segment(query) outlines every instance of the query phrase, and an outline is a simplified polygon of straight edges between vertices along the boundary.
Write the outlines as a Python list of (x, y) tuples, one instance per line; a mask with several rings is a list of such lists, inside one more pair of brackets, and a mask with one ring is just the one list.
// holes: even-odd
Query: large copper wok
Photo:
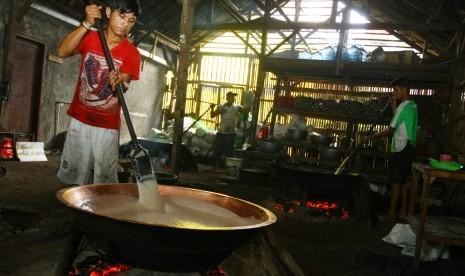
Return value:
[(102, 195), (128, 195), (138, 198), (138, 191), (137, 184), (94, 184), (67, 188), (57, 191), (57, 198), (64, 204), (71, 208), (74, 216), (76, 226), (93, 242), (99, 246), (103, 251), (120, 261), (133, 266), (155, 271), (176, 272), (199, 272), (220, 264), (235, 248), (258, 232), (262, 228), (276, 222), (276, 216), (266, 209), (247, 201), (221, 194), (199, 190), (173, 186), (158, 185), (161, 196), (176, 196), (190, 198), (217, 205), (227, 209), (243, 217), (254, 217), (260, 219), (260, 223), (238, 227), (219, 227), (203, 229), (190, 229), (150, 224), (99, 215), (79, 208), (84, 202)]

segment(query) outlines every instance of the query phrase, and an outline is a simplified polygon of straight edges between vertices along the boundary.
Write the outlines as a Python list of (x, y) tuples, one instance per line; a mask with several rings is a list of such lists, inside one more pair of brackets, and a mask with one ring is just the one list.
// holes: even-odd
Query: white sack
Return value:
[[(413, 257), (415, 252), (416, 236), (412, 230), (409, 224), (396, 223), (388, 235), (382, 238), (382, 240), (388, 243), (402, 247), (401, 254)], [(420, 261), (434, 261), (440, 259), (448, 259), (450, 254), (449, 247), (439, 243), (432, 243), (426, 242), (422, 248), (421, 256)]]

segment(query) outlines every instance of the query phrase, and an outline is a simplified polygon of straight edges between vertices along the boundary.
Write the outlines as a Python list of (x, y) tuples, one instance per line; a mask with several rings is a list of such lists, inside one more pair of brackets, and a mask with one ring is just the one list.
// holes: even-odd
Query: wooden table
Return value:
[[(441, 243), (459, 246), (465, 246), (465, 219), (454, 217), (439, 217), (427, 216), (428, 203), (429, 199), (429, 190), (432, 184), (436, 179), (457, 180), (465, 180), (465, 172), (461, 170), (456, 172), (436, 169), (427, 164), (414, 163), (413, 167), (412, 182), (408, 212), (410, 225), (418, 223), (417, 227), (412, 229), (416, 234), (416, 242), (414, 260), (414, 270), (418, 270), (420, 262), (422, 248), (425, 241)], [(420, 175), (423, 177), (423, 187), (421, 197), (418, 219), (414, 216), (415, 210), (415, 201)], [(428, 222), (425, 227), (426, 220)]]

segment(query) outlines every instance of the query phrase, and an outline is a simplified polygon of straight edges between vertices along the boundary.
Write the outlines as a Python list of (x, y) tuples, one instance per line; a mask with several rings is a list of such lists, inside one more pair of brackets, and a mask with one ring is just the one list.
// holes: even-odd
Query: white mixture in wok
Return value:
[(237, 227), (255, 225), (264, 222), (259, 219), (242, 217), (227, 209), (217, 205), (190, 198), (178, 196), (163, 196), (159, 193), (157, 184), (155, 179), (150, 179), (138, 184), (139, 193), (140, 197), (138, 198), (127, 195), (101, 195), (82, 204), (81, 208), (98, 214), (115, 218), (145, 223), (175, 227), (201, 229), (206, 229), (214, 227)]

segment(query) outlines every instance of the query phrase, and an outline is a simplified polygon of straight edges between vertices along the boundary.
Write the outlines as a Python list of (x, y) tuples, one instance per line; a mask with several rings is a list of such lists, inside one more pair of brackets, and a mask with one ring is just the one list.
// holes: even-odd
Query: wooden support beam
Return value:
[(338, 2), (340, 1), (336, 0), (333, 0), (332, 9), (331, 15), (329, 19), (329, 22), (334, 23), (336, 22), (336, 18), (338, 13), (337, 14), (338, 6)]
[[(276, 2), (276, 1), (271, 0), (271, 2), (274, 7), (285, 19), (287, 23), (292, 23), (292, 22), (286, 14), (282, 9)], [(310, 52), (311, 48), (307, 43), (305, 39), (302, 35), (298, 30), (297, 34), (300, 38), (301, 40), (305, 45)]]
[[(226, 23), (210, 25), (206, 24), (198, 24), (194, 25), (194, 30), (213, 31), (228, 31), (232, 30), (241, 31), (247, 31), (265, 29), (269, 31), (274, 30), (291, 30), (314, 29), (335, 29), (339, 30), (345, 27), (340, 23), (336, 23), (296, 22), (292, 22), (290, 23), (274, 19), (264, 22), (261, 20), (256, 20), (240, 23)], [(438, 23), (412, 22), (401, 23), (379, 22), (373, 22), (371, 23), (352, 23), (347, 25), (347, 29), (372, 30), (385, 30), (389, 29), (396, 30), (425, 31), (454, 31), (461, 30), (465, 31), (465, 23)]]
[[(4, 50), (3, 63), (1, 66), (0, 79), (2, 81), (11, 82), (11, 77), (13, 68), (14, 60), (13, 61), (14, 55), (18, 25), (22, 20), (24, 16), (29, 9), (34, 0), (27, 0), (20, 6), (20, 0), (11, 0), (10, 3), (10, 9), (9, 14), (8, 21), (5, 32), (5, 39), (3, 45), (2, 44)], [(0, 106), (0, 110), (3, 110), (3, 116), (0, 112), (0, 129), (2, 129), (4, 124), (8, 121), (8, 115), (7, 104), (2, 101)], [(2, 106), (5, 105), (5, 108)]]
[(207, 1), (207, 4), (206, 4), (208, 8), (207, 11), (206, 19), (208, 24), (211, 24), (212, 22), (212, 16), (214, 12), (214, 1)]
[(237, 37), (246, 45), (257, 55), (261, 54), (245, 39), (236, 32), (234, 31), (231, 32)]
[(263, 11), (264, 11), (265, 7), (262, 2), (261, 2), (258, 0), (253, 0), (254, 3)]
[[(295, 12), (294, 21), (298, 22), (299, 20), (300, 14), (300, 10), (298, 7), (298, 6), (297, 2), (294, 2), (294, 8)], [(294, 52), (296, 51), (297, 41), (297, 37), (294, 35), (291, 42), (291, 51)], [(300, 37), (307, 45), (306, 39), (305, 39), (299, 31)], [(311, 49), (309, 46), (308, 48), (307, 48), (311, 53)]]
[(182, 144), (183, 128), (185, 112), (188, 70), (189, 64), (189, 56), (191, 48), (192, 30), (194, 14), (194, 10), (195, 0), (183, 0), (183, 6), (181, 20), (181, 34), (179, 44), (180, 45), (179, 60), (177, 75), (176, 96), (174, 129), (173, 142), (171, 154), (171, 169), (174, 174), (179, 174), (180, 170), (182, 151)]
[(154, 31), (153, 33), (157, 38), (158, 42), (163, 44), (174, 50), (179, 50), (179, 47), (177, 42), (163, 34), (157, 31)]
[[(281, 90), (281, 82), (282, 80), (278, 77), (276, 81), (276, 84), (274, 94), (272, 109), (273, 111), (277, 111), (276, 110), (279, 106), (278, 107), (279, 94)], [(277, 113), (276, 112), (272, 112), (271, 120), (270, 125), (270, 135), (273, 135), (274, 133), (274, 128), (276, 120)]]
[[(437, 9), (433, 9), (430, 5), (419, 4), (409, 0), (403, 0), (401, 1), (407, 4), (407, 5), (424, 14), (424, 16), (430, 19), (434, 19), (437, 18), (440, 13), (444, 3), (444, 0), (440, 0)], [(443, 20), (448, 20), (448, 18), (443, 18)], [(453, 21), (448, 21), (451, 22)]]
[(266, 54), (266, 56), (270, 56), (277, 50), (285, 43), (295, 36), (298, 31), (296, 30), (295, 29), (292, 33), (277, 45), (270, 51)]
[[(265, 19), (270, 17), (271, 15), (271, 14), (266, 17), (263, 14), (263, 13), (255, 9), (258, 14), (262, 16), (262, 20), (266, 20)], [(278, 29), (278, 34), (284, 39), (286, 39), (287, 35), (283, 32), (279, 30)], [(262, 10), (263, 10), (265, 6), (261, 3), (256, 1), (256, 2), (261, 4)], [(250, 21), (251, 21), (250, 12), (249, 15), (247, 22)], [(277, 4), (276, 4), (278, 8), (282, 8)], [(269, 1), (274, 1), (272, 0), (266, 0)], [(268, 3), (272, 3), (274, 2), (270, 2)], [(285, 13), (284, 15), (286, 16)]]
[(19, 0), (12, 0), (10, 3), (10, 9), (8, 21), (6, 29), (5, 38), (3, 48), (4, 46), (4, 61), (2, 67), (2, 79), (9, 82), (11, 75), (11, 71), (13, 67), (13, 61), (14, 51), (16, 40), (17, 26), (18, 20), (17, 20), (19, 9)]
[[(318, 31), (318, 29), (313, 29), (313, 30), (308, 32), (304, 37), (305, 39), (309, 37), (314, 34), (314, 33)], [(337, 16), (342, 13), (345, 9), (346, 8), (342, 9), (338, 11), (337, 12), (336, 16)], [(331, 18), (328, 18), (328, 19), (323, 22), (325, 23), (331, 23)], [(296, 44), (299, 44), (300, 42), (301, 41), (297, 41)], [(334, 0), (336, 1), (338, 0)]]
[(280, 2), (278, 5), (277, 0), (265, 0), (267, 3), (272, 5), (272, 7), (269, 12), (269, 16), (271, 16), (273, 15), (281, 9), (281, 7), (285, 6), (286, 5), (290, 2), (290, 0), (278, 1)]
[[(259, 62), (257, 76), (257, 80), (256, 89), (252, 111), (252, 118), (249, 139), (249, 143), (253, 144), (255, 141), (255, 134), (257, 130), (257, 126), (258, 118), (260, 103), (260, 99), (263, 92), (266, 73), (264, 69), (264, 65), (263, 65), (265, 58), (266, 53), (267, 41), (268, 34), (265, 28), (262, 32), (261, 50), (259, 57)], [(265, 17), (269, 17), (269, 13), (270, 7), (268, 2), (265, 2)]]
[[(242, 15), (238, 10), (236, 6), (229, 0), (217, 0), (229, 14), (235, 18), (239, 23), (240, 24), (247, 22), (247, 18)], [(261, 41), (260, 35), (256, 31), (260, 29), (256, 29), (254, 30), (244, 30), (247, 31), (252, 31), (248, 34), (252, 37), (257, 41)], [(234, 28), (230, 31), (235, 30)]]
[[(343, 49), (346, 44), (347, 37), (346, 35), (346, 31), (347, 33), (346, 27), (349, 23), (350, 15), (350, 8), (347, 8), (348, 9), (345, 9), (342, 15), (342, 24), (343, 28), (339, 30), (339, 40), (336, 52), (336, 63), (335, 73), (338, 74), (340, 69), (342, 65), (342, 55)], [(350, 1), (352, 0), (347, 0), (347, 3), (348, 7), (350, 7)]]
[(202, 42), (203, 42), (209, 37), (216, 33), (213, 31), (207, 31), (209, 32), (204, 32), (204, 34), (200, 36), (196, 37), (198, 38), (192, 41), (192, 46), (195, 47), (200, 46)]
[(151, 31), (147, 31), (143, 34), (137, 37), (133, 44), (137, 46), (138, 45), (142, 42), (145, 38), (150, 37), (157, 40), (159, 43), (164, 44), (170, 48), (174, 50), (178, 50), (179, 48), (177, 42), (157, 31), (153, 30)]

